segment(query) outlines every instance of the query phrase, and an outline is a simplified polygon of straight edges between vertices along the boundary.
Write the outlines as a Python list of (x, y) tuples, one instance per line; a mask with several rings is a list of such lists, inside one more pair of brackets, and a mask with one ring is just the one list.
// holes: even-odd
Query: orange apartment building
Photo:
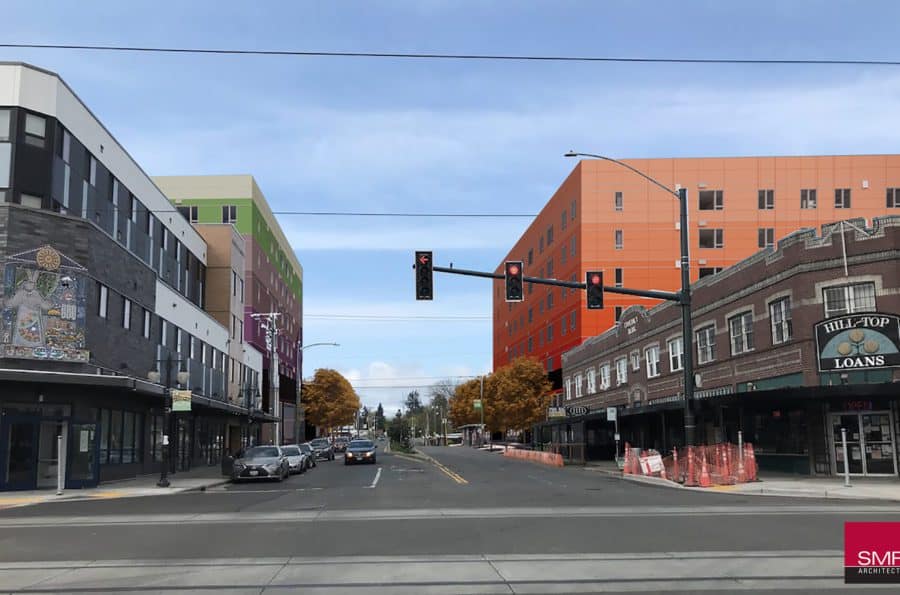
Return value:
[[(625, 162), (674, 189), (688, 189), (691, 281), (721, 271), (798, 229), (846, 219), (900, 213), (900, 155), (629, 159)], [(604, 270), (604, 284), (639, 289), (679, 290), (680, 286), (678, 200), (621, 166), (601, 160), (580, 161), (503, 260), (523, 260), (525, 275), (583, 282), (586, 270)], [(561, 354), (611, 327), (627, 307), (636, 303), (649, 307), (656, 301), (607, 293), (603, 310), (586, 311), (583, 291), (527, 283), (523, 303), (505, 303), (503, 281), (495, 281), (493, 299), (493, 363), (495, 369), (520, 356), (532, 356), (543, 362), (556, 389), (561, 387)], [(503, 274), (502, 261), (495, 272)]]

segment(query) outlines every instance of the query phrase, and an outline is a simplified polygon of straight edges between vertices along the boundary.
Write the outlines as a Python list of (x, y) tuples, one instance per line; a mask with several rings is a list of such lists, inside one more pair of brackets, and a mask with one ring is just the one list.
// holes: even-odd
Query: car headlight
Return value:
[(352, 458), (354, 456), (353, 453), (349, 452), (347, 452), (346, 455), (348, 458)]
[(237, 471), (242, 471), (245, 467), (245, 465), (241, 463), (236, 463), (238, 462), (234, 463), (234, 469)]
[(276, 472), (279, 468), (279, 466), (275, 464), (268, 464), (263, 467), (268, 471), (271, 472)]
[(369, 451), (371, 452), (367, 452), (366, 455), (368, 457), (374, 456), (374, 451)]

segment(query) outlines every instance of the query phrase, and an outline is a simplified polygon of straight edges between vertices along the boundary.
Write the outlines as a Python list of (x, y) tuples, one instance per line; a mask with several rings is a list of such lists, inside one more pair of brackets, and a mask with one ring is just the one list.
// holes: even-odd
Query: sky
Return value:
[[(150, 175), (252, 173), (274, 210), (500, 213), (537, 214), (576, 164), (562, 156), (570, 148), (622, 158), (689, 156), (897, 153), (900, 140), (900, 67), (712, 65), (395, 60), (118, 53), (0, 48), (0, 60), (24, 61), (58, 72)], [(899, 60), (900, 4), (892, 1), (793, 0), (709, 1), (560, 0), (507, 2), (478, 0), (314, 1), (89, 1), (6, 0), (3, 42), (251, 49), (646, 57)], [(304, 267), (304, 343), (337, 342), (341, 346), (310, 348), (304, 355), (304, 377), (320, 367), (336, 368), (352, 381), (364, 404), (374, 409), (380, 401), (390, 416), (415, 388), (427, 397), (429, 385), (444, 378), (459, 379), (491, 371), (490, 281), (436, 274), (434, 302), (414, 301), (413, 251), (434, 250), (437, 265), (493, 271), (531, 220), (523, 217), (447, 219), (284, 216), (278, 219)]]

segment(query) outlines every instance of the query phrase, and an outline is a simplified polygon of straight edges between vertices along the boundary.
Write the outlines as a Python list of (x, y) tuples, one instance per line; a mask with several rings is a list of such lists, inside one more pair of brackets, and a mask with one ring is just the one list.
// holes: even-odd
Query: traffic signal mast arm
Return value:
[[(671, 292), (656, 290), (641, 290), (610, 286), (603, 286), (604, 292), (628, 295), (653, 299), (657, 299), (678, 302), (682, 301), (680, 292)], [(506, 275), (501, 274), (446, 267), (433, 266), (433, 271), (437, 272), (504, 280)], [(579, 289), (586, 289), (586, 283), (531, 277), (525, 276), (523, 282)]]

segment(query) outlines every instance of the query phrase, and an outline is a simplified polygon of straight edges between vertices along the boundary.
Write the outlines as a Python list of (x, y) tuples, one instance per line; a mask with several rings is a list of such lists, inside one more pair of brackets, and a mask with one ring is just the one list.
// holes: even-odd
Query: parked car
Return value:
[(307, 459), (308, 455), (303, 452), (298, 445), (286, 445), (281, 447), (288, 460), (290, 473), (304, 473), (308, 467)]
[(332, 446), (327, 438), (316, 438), (309, 443), (313, 449), (317, 458), (325, 460), (334, 460), (335, 456), (334, 451)]
[(354, 464), (358, 462), (376, 463), (376, 452), (377, 446), (370, 440), (353, 440), (348, 446), (344, 455), (344, 461), (345, 465)]
[(341, 436), (336, 437), (333, 443), (333, 447), (335, 452), (345, 452), (350, 441), (347, 437)]
[(299, 444), (299, 448), (307, 455), (306, 460), (307, 470), (317, 466), (316, 455), (312, 447), (309, 443)]
[(289, 462), (281, 448), (276, 446), (258, 446), (250, 448), (241, 454), (234, 462), (232, 472), (232, 481), (237, 482), (242, 480), (263, 479), (275, 479), (280, 482), (290, 474)]

